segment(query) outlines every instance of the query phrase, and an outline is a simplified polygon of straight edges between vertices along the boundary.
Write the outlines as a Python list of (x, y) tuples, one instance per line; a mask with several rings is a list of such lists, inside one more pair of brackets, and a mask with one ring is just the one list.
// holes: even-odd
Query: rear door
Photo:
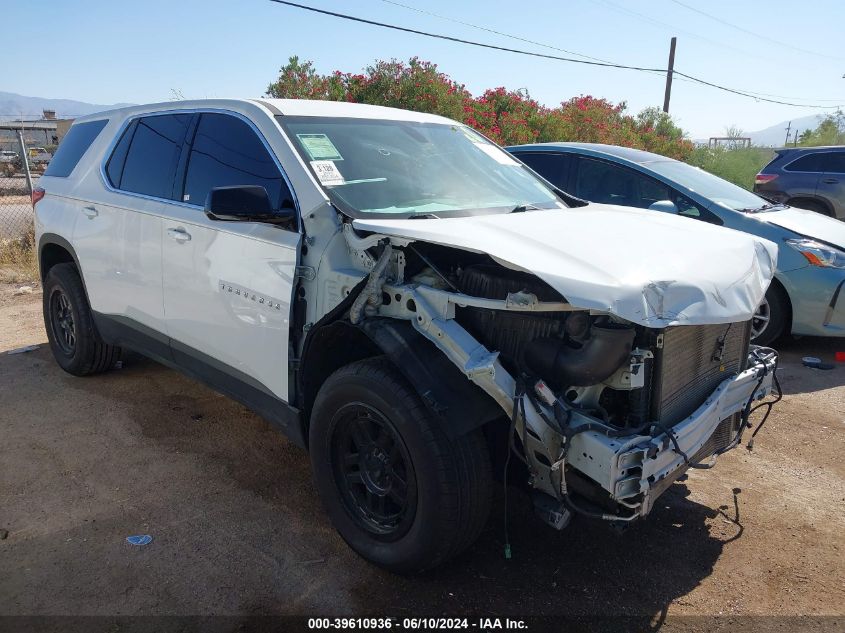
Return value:
[(74, 231), (74, 245), (85, 277), (92, 308), (103, 316), (102, 327), (114, 326), (107, 334), (123, 343), (143, 347), (145, 351), (162, 356), (170, 353), (166, 341), (162, 292), (161, 248), (161, 219), (177, 201), (173, 200), (174, 181), (186, 134), (194, 115), (180, 113), (144, 115), (131, 120), (123, 130), (106, 163), (104, 188), (93, 201), (84, 205)]
[(824, 154), (825, 158), (824, 165), (825, 170), (818, 182), (817, 195), (825, 198), (831, 203), (838, 218), (845, 219), (845, 151), (836, 151)]
[(182, 173), (181, 207), (172, 209), (164, 223), (163, 256), (164, 309), (174, 360), (222, 390), (254, 404), (266, 395), (288, 402), (289, 371), (288, 367), (289, 321), (300, 237), (295, 220), (289, 228), (259, 223), (213, 221), (204, 214), (203, 206), (209, 191), (216, 186), (259, 185), (266, 188), (275, 208), (290, 207), (294, 199), (281, 168), (255, 124), (234, 113), (208, 112), (200, 114)]

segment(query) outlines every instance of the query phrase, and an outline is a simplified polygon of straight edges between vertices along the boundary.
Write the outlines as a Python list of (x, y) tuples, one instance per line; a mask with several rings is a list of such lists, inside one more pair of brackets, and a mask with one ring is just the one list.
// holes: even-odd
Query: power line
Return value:
[(678, 0), (670, 0), (674, 3), (689, 10), (729, 27), (752, 36), (762, 39), (793, 50), (820, 57), (840, 61), (844, 58), (829, 55), (812, 51), (795, 46), (788, 43), (747, 29), (729, 22)]
[(727, 87), (704, 80), (684, 73), (679, 71), (675, 70), (675, 74), (686, 78), (697, 83), (727, 92), (755, 99), (755, 100), (789, 106), (820, 109), (838, 109), (843, 107), (843, 104), (829, 106), (814, 104), (803, 104), (793, 103), (767, 98), (743, 91)]
[(639, 19), (670, 31), (674, 34), (681, 33), (693, 38), (720, 48), (732, 50), (743, 55), (757, 58), (763, 60), (768, 59), (761, 55), (743, 50), (722, 42), (718, 42), (712, 39), (659, 20), (629, 8), (620, 6), (613, 3), (608, 0), (589, 0), (595, 4)]
[[(627, 7), (621, 7), (607, 0), (590, 0), (598, 5), (606, 7), (624, 14), (636, 17), (642, 20), (665, 28), (673, 32), (680, 32), (699, 40), (712, 44), (721, 48), (732, 50), (744, 55), (769, 60), (759, 55), (742, 50), (727, 44), (723, 43), (674, 26), (633, 10)], [(745, 92), (756, 97), (769, 97), (780, 99), (814, 102), (818, 101), (834, 103), (842, 99), (811, 98), (800, 96), (790, 96), (768, 93), (750, 91), (746, 90)]]
[(506, 33), (493, 29), (453, 18), (428, 11), (392, 0), (380, 0), (384, 3), (404, 8), (422, 14), (465, 26), (490, 33), (511, 39), (531, 44), (583, 58), (606, 63), (613, 63), (608, 60), (591, 56), (518, 36)]
[[(552, 50), (555, 50), (587, 59), (610, 64), (615, 64), (615, 62), (605, 59), (587, 55), (566, 49), (500, 31), (487, 27), (456, 19), (395, 1), (396, 0), (381, 0), (382, 2), (407, 9), (422, 14), (490, 33), (511, 39), (531, 44)], [(663, 69), (656, 69), (645, 72), (650, 72), (657, 75), (664, 75), (666, 71)]]
[(619, 64), (609, 62), (584, 60), (564, 57), (489, 44), (449, 36), (376, 21), (322, 9), (285, 0), (268, 0), (275, 3), (285, 5), (339, 18), (394, 30), (485, 48), (507, 52), (574, 63), (647, 72), (665, 72), (665, 69), (643, 67)]
[[(271, 2), (343, 19), (389, 29), (488, 49), (553, 60), (586, 65), (621, 69), (652, 73), (656, 72), (665, 73), (665, 69), (659, 68), (653, 68), (571, 58), (484, 43), (410, 28), (376, 21), (322, 9), (285, 0), (268, 0)], [(832, 109), (843, 107), (843, 105), (827, 106), (815, 104), (800, 104), (758, 96), (745, 91), (730, 88), (706, 81), (685, 73), (675, 70), (676, 74), (697, 83), (756, 100), (782, 105), (797, 107), (823, 109)]]
[[(497, 35), (574, 55), (601, 62), (614, 63), (609, 60), (590, 56), (511, 34), (421, 9), (393, 0), (381, 0), (382, 2), (407, 9), (415, 12)], [(825, 102), (836, 103), (841, 99), (812, 98), (797, 96), (790, 96), (750, 91), (745, 91), (750, 95), (800, 101), (815, 102)], [(619, 10), (670, 29), (675, 29), (671, 25), (652, 19), (642, 14), (626, 8), (619, 7), (609, 2), (604, 2), (608, 7)], [(681, 29), (680, 31), (704, 41), (713, 43), (723, 47), (732, 48)], [(665, 69), (652, 71), (662, 76), (666, 73)], [(684, 77), (679, 79), (687, 83), (696, 83)], [(741, 53), (746, 54), (738, 49), (733, 49)], [(597, 3), (602, 0), (592, 0)]]

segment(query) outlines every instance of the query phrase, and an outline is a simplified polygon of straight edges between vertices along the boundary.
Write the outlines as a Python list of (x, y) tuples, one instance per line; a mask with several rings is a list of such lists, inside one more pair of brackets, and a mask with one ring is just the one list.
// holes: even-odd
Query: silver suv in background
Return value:
[(776, 151), (776, 156), (755, 178), (754, 192), (772, 201), (818, 212), (841, 220), (845, 218), (845, 146), (830, 146), (807, 148), (785, 148)]

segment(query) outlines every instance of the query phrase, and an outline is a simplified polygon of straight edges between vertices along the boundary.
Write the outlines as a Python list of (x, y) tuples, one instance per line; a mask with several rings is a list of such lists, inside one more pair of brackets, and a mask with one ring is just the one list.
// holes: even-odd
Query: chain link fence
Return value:
[(32, 189), (38, 186), (38, 180), (52, 156), (44, 147), (34, 146), (22, 133), (15, 138), (4, 137), (0, 147), (0, 269), (12, 270), (25, 276), (35, 271), (34, 244), (34, 215), (31, 197)]

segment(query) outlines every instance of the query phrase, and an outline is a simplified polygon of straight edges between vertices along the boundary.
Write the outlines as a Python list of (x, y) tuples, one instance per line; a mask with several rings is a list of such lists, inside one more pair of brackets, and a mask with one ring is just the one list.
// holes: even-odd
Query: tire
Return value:
[(50, 347), (55, 358), (60, 367), (69, 373), (78, 376), (84, 376), (103, 372), (112, 368), (120, 357), (121, 348), (104, 343), (97, 332), (81, 279), (74, 265), (69, 263), (62, 263), (51, 267), (45, 279), (43, 291), (43, 315)]
[(320, 389), (313, 408), (309, 433), (310, 453), (314, 479), (321, 501), (334, 527), (351, 548), (368, 561), (396, 573), (412, 574), (436, 567), (468, 548), (476, 540), (488, 519), (492, 496), (492, 476), (489, 452), (480, 430), (457, 438), (449, 438), (442, 428), (440, 418), (430, 411), (407, 382), (385, 358), (373, 358), (349, 364), (333, 373)]
[[(767, 291), (763, 301), (752, 319), (752, 343), (758, 345), (769, 346), (785, 334), (790, 320), (790, 305), (784, 290), (774, 281)], [(763, 317), (768, 317), (767, 321), (763, 322)]]
[(809, 200), (801, 200), (794, 204), (789, 202), (791, 206), (815, 212), (828, 217), (834, 217), (830, 210), (822, 203)]

